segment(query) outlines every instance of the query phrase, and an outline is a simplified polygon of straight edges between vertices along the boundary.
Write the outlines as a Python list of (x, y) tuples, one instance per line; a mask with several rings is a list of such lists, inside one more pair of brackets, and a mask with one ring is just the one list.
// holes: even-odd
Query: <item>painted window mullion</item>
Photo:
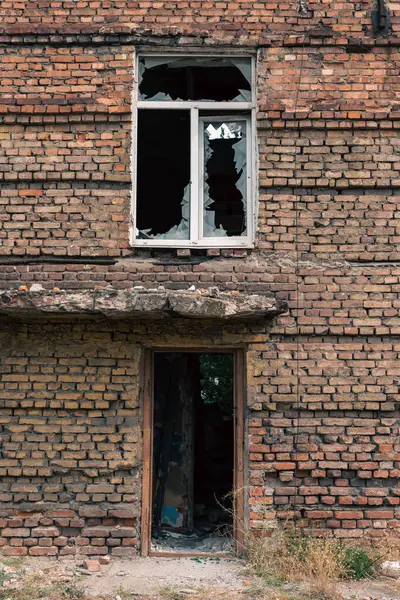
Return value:
[(191, 175), (190, 198), (190, 239), (193, 244), (197, 244), (199, 239), (199, 221), (198, 214), (199, 192), (199, 157), (198, 153), (199, 143), (199, 111), (198, 107), (192, 107), (190, 111), (191, 119)]
[(132, 185), (131, 192), (130, 215), (130, 231), (129, 235), (131, 244), (135, 244), (136, 240), (137, 207), (137, 141), (138, 119), (138, 87), (139, 59), (136, 54), (134, 57), (134, 71), (133, 75), (135, 83), (133, 87), (131, 96), (132, 110), (132, 125), (131, 148), (131, 179)]
[(255, 180), (255, 168), (253, 160), (254, 153), (253, 152), (253, 122), (252, 124), (253, 115), (249, 115), (246, 119), (246, 139), (247, 175), (246, 187), (247, 193), (247, 214), (246, 218), (247, 232), (247, 238), (252, 241), (253, 237), (253, 233), (255, 229), (256, 209), (254, 199), (253, 181)]
[(137, 103), (138, 108), (143, 109), (159, 109), (176, 110), (198, 108), (202, 110), (214, 111), (217, 112), (223, 110), (232, 110), (236, 111), (251, 110), (255, 107), (254, 103), (250, 102), (237, 103), (231, 102), (206, 102), (176, 101), (171, 102), (162, 101), (138, 100)]
[(201, 119), (199, 119), (199, 128), (198, 149), (199, 181), (198, 188), (199, 186), (198, 220), (199, 218), (199, 239), (203, 241), (204, 219), (204, 179), (205, 175), (204, 168), (204, 121)]

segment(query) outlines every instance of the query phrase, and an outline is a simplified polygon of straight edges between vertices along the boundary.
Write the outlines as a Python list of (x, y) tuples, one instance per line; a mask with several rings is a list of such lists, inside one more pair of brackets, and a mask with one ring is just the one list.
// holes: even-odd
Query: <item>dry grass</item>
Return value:
[[(256, 535), (249, 530), (246, 523), (238, 523), (237, 527), (241, 529), (245, 540), (242, 552), (247, 561), (249, 574), (255, 574), (262, 578), (267, 585), (282, 589), (281, 599), (300, 600), (307, 598), (314, 600), (338, 600), (339, 596), (336, 590), (337, 583), (345, 577), (344, 550), (338, 541), (333, 538), (303, 537), (293, 530), (288, 523), (280, 529), (272, 530), (272, 537), (265, 537)], [(297, 584), (299, 588), (294, 595), (287, 594), (282, 588), (287, 582)], [(231, 493), (227, 496), (234, 500), (238, 494), (248, 495), (249, 490), (246, 486)], [(261, 506), (259, 510), (260, 521), (264, 518), (263, 509), (268, 513), (268, 507)], [(266, 519), (267, 527), (270, 522)], [(233, 520), (235, 514), (231, 513)], [(267, 528), (266, 533), (271, 533)]]
[(23, 561), (12, 561), (1, 558), (1, 567), (8, 566), (13, 568), (14, 572), (8, 572), (0, 568), (0, 600), (81, 600), (85, 597), (83, 591), (77, 587), (76, 582), (72, 581), (67, 583), (59, 581), (51, 581), (45, 572), (41, 571), (27, 573), (23, 566)]
[(64, 583), (45, 585), (41, 585), (36, 581), (29, 581), (20, 588), (14, 589), (7, 589), (0, 591), (0, 600), (82, 600), (84, 597), (84, 593), (73, 585), (69, 585)]
[[(281, 589), (285, 598), (296, 599), (312, 598), (312, 600), (337, 600), (343, 597), (337, 591), (338, 582), (354, 581), (378, 576), (382, 574), (380, 566), (383, 561), (400, 561), (400, 529), (387, 532), (380, 538), (371, 538), (367, 535), (360, 539), (346, 541), (336, 538), (332, 535), (325, 537), (306, 536), (294, 530), (288, 522), (279, 530), (271, 529), (271, 523), (267, 513), (265, 534), (272, 537), (257, 536), (250, 531), (245, 523), (239, 524), (246, 540), (243, 549), (243, 554), (247, 560), (250, 573), (257, 574), (268, 584)], [(286, 596), (287, 583), (293, 583), (292, 587), (295, 591), (294, 595)], [(260, 521), (264, 521), (263, 508), (268, 514), (268, 507), (261, 506), (258, 511)], [(249, 490), (245, 487), (231, 494), (233, 499), (238, 493), (247, 495)]]
[(298, 583), (306, 594), (311, 593), (314, 599), (335, 600), (338, 596), (336, 590), (337, 583), (345, 577), (344, 554), (344, 548), (334, 538), (305, 538), (288, 531), (277, 531), (271, 538), (258, 537), (249, 533), (247, 540), (246, 554), (250, 571), (261, 577), (269, 584), (278, 586), (288, 582)]

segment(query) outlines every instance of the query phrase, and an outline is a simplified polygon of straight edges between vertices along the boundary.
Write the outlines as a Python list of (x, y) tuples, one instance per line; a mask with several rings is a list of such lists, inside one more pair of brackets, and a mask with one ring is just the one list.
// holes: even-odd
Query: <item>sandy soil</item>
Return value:
[(105, 568), (100, 576), (94, 574), (85, 583), (86, 593), (91, 595), (110, 594), (122, 585), (125, 590), (138, 594), (156, 594), (164, 589), (173, 587), (178, 590), (199, 590), (210, 587), (229, 590), (243, 590), (249, 580), (243, 574), (244, 564), (240, 560), (200, 558), (196, 559), (184, 558), (139, 558), (134, 561), (115, 562)]
[[(41, 558), (13, 559), (0, 558), (0, 569), (2, 573), (0, 580), (0, 600), (83, 600), (82, 591), (86, 600), (303, 600), (312, 598), (306, 585), (288, 584), (275, 588), (267, 586), (261, 581), (245, 575), (243, 562), (235, 559), (211, 558), (138, 558), (134, 560), (114, 560), (108, 565), (101, 566), (101, 572), (90, 574), (82, 568), (82, 560), (66, 559), (61, 560)], [(381, 578), (340, 584), (337, 589), (339, 600), (400, 600), (400, 581)]]
[(397, 581), (389, 579), (381, 579), (379, 580), (366, 580), (359, 582), (344, 583), (339, 585), (338, 589), (344, 600), (400, 600), (400, 581)]

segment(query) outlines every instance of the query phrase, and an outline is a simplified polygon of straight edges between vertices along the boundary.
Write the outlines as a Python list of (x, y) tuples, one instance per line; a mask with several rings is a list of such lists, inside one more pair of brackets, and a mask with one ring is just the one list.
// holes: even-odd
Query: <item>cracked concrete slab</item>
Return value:
[(254, 294), (238, 294), (190, 291), (149, 290), (141, 289), (123, 290), (103, 289), (105, 290), (63, 291), (9, 291), (0, 293), (0, 314), (12, 316), (68, 315), (103, 316), (110, 318), (158, 318), (173, 317), (222, 320), (231, 319), (239, 320), (260, 319), (274, 316), (285, 312), (287, 306), (273, 298)]

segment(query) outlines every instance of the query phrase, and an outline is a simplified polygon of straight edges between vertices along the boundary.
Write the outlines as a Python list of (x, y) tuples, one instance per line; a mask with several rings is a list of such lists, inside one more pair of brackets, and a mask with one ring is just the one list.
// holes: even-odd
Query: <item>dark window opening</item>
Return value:
[(205, 165), (204, 188), (204, 236), (209, 237), (246, 235), (247, 178), (246, 151), (246, 121), (239, 121), (215, 122), (211, 121), (204, 122), (204, 161)]
[(181, 353), (154, 353), (154, 408), (152, 518), (152, 550), (195, 553), (228, 551), (232, 549), (232, 493), (234, 482), (233, 354)]
[(251, 101), (251, 60), (245, 57), (237, 58), (213, 57), (192, 57), (188, 58), (174, 57), (167, 58), (146, 56), (140, 58), (139, 64), (140, 72), (139, 94), (140, 100), (217, 101), (238, 101), (247, 102)]
[(190, 181), (190, 112), (183, 110), (138, 110), (137, 174), (137, 237), (141, 239), (146, 238), (169, 239), (189, 239)]

